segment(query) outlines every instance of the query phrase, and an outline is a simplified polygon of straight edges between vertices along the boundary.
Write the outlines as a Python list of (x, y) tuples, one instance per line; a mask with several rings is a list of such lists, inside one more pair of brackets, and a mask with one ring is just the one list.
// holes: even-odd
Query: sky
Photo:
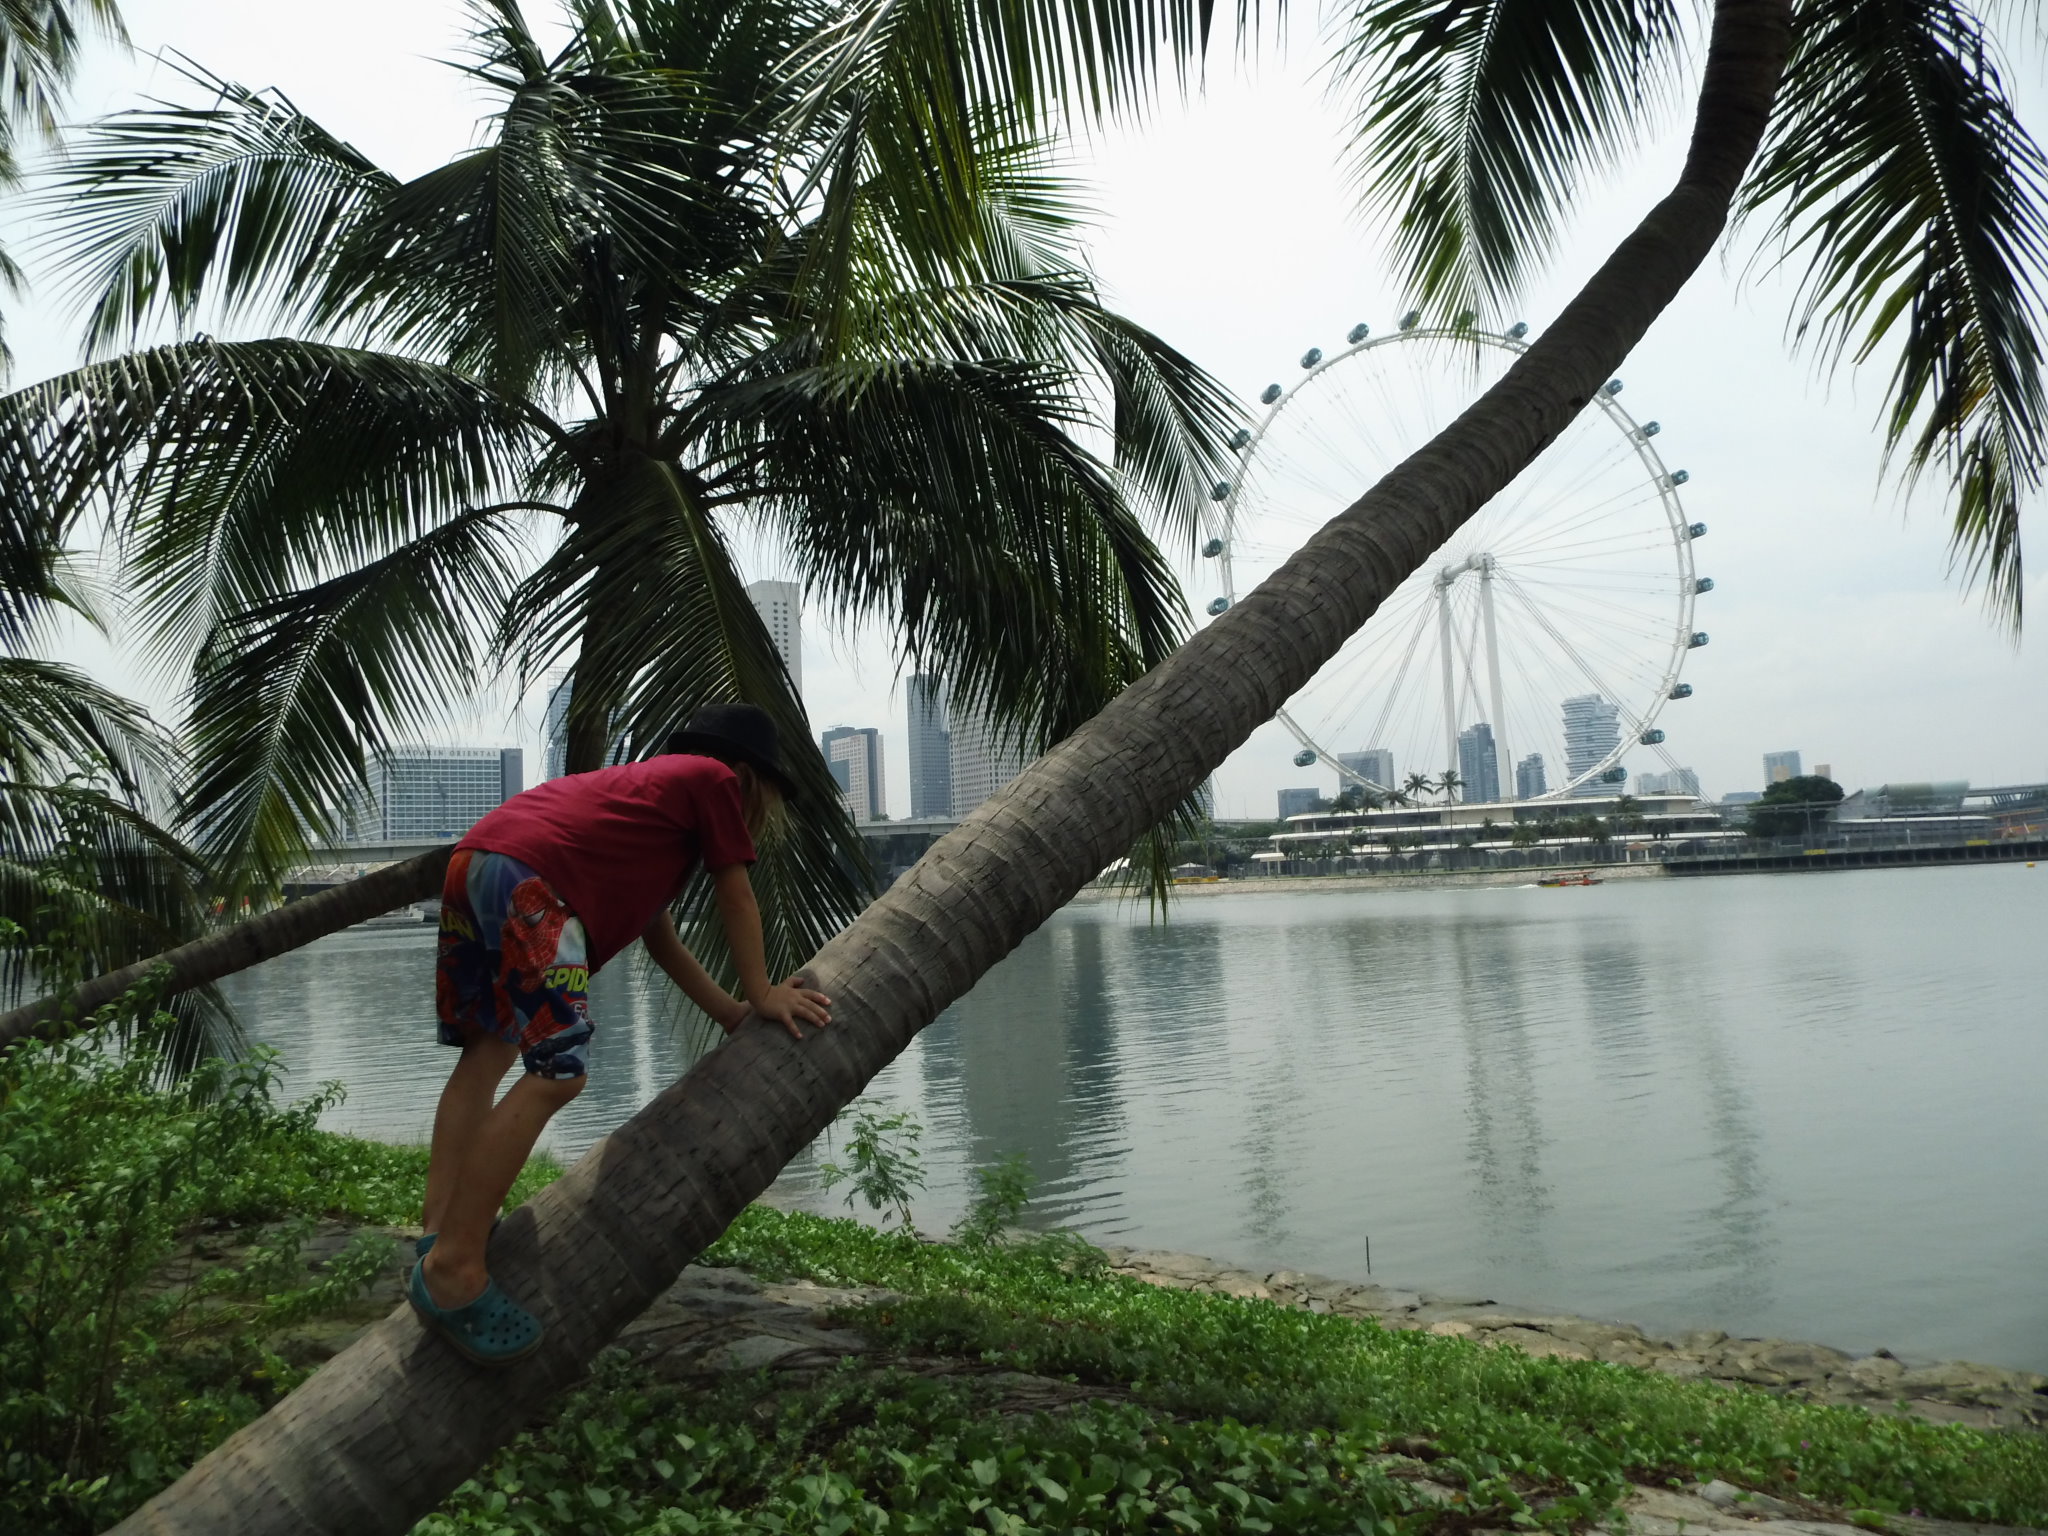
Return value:
[[(1754, 245), (1737, 242), (1706, 264), (1621, 369), (1631, 411), (1661, 421), (1665, 462), (1688, 470), (1684, 511), (1712, 529), (1694, 553), (1717, 587), (1695, 611), (1713, 643), (1685, 661), (1696, 696), (1666, 711), (1667, 750), (1714, 794), (1761, 787), (1763, 752), (1795, 748), (1846, 785), (1961, 778), (1980, 785), (2048, 780), (2048, 617), (2016, 641), (1951, 571), (1939, 497), (1906, 497), (1880, 474), (1880, 368), (1823, 375), (1786, 345), (1791, 284), (1751, 261)], [(1319, 88), (1316, 41), (1298, 27), (1291, 48), (1245, 64), (1221, 55), (1191, 98), (1168, 98), (1144, 122), (1072, 145), (1072, 165), (1101, 219), (1088, 244), (1109, 303), (1164, 336), (1249, 401), (1270, 381), (1291, 381), (1305, 348), (1334, 349), (1355, 322), (1386, 331), (1407, 306), (1372, 229), (1360, 220), (1339, 164), (1344, 122)], [(479, 102), (446, 64), (464, 28), (462, 7), (440, 0), (358, 0), (344, 8), (302, 0), (126, 0), (134, 56), (100, 47), (82, 72), (73, 114), (80, 120), (157, 95), (190, 99), (191, 88), (152, 56), (169, 48), (244, 84), (273, 87), (399, 176), (422, 173), (474, 141)], [(880, 727), (891, 815), (909, 812), (904, 688), (886, 634), (847, 631), (813, 606), (804, 614), (804, 695), (813, 724)], [(1684, 141), (1676, 118), (1664, 134), (1576, 202), (1574, 220), (1519, 313), (1537, 331), (1671, 180)], [(1218, 815), (1270, 818), (1281, 785), (1335, 785), (1326, 770), (1294, 768), (1292, 738), (1266, 725), (1217, 772)], [(78, 327), (49, 280), (5, 309), (18, 384), (72, 365)], [(469, 705), (446, 729), (449, 742), (527, 747), (530, 782), (539, 759), (540, 695), (513, 699), (508, 689)], [(70, 653), (175, 719), (176, 686), (123, 653), (79, 636)], [(18, 205), (0, 223), (12, 253), (38, 278), (35, 226)], [(2048, 577), (2027, 582), (2029, 611), (2048, 616)], [(1188, 555), (1190, 590), (1199, 601), (1212, 574)], [(2044, 518), (2031, 508), (2023, 535), (2038, 544)], [(1629, 765), (1654, 772), (1663, 765), (1642, 752)], [(750, 574), (778, 575), (770, 552)]]

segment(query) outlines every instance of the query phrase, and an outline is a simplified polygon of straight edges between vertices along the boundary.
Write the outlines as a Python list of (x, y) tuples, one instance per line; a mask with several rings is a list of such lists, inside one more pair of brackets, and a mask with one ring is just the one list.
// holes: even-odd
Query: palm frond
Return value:
[[(208, 921), (207, 866), (193, 851), (118, 796), (82, 776), (44, 785), (0, 779), (0, 917), (14, 926), (0, 954), (0, 990), (14, 1003), (27, 992), (75, 978), (55, 974), (68, 967), (84, 978), (117, 969), (202, 935)], [(239, 1042), (239, 1031), (223, 1000), (210, 988), (183, 1001), (178, 1011), (181, 1027), (171, 1035), (174, 1069), (205, 1053), (230, 1052)]]
[(949, 697), (998, 723), (1021, 744), (1039, 751), (1095, 713), (1108, 698), (1179, 643), (1187, 621), (1178, 583), (1127, 502), (1114, 474), (1069, 435), (1088, 419), (1059, 371), (1016, 362), (895, 361), (793, 369), (732, 389), (716, 443), (723, 457), (748, 459), (754, 468), (750, 504), (774, 522), (808, 588), (846, 614), (884, 617), (913, 665), (947, 681)]
[(452, 371), (412, 360), (292, 340), (227, 343), (200, 340), (94, 364), (0, 399), (0, 526), (66, 526), (85, 510), (103, 509), (128, 547), (139, 615), (160, 663), (181, 666), (215, 626), (307, 583), (386, 555), (453, 513), (483, 503), (518, 499), (520, 475), (542, 421)]
[[(874, 890), (866, 847), (841, 804), (836, 785), (816, 748), (797, 694), (695, 486), (673, 465), (642, 459), (634, 472), (586, 499), (575, 531), (508, 604), (504, 646), (522, 654), (524, 670), (535, 671), (576, 645), (577, 695), (599, 697), (639, 756), (652, 751), (703, 703), (742, 700), (764, 708), (776, 721), (786, 765), (801, 791), (782, 828), (763, 842), (752, 879), (762, 910), (770, 970), (785, 976), (856, 915)], [(704, 880), (686, 890), (682, 904), (687, 940), (708, 965), (731, 981), (729, 961)]]
[(127, 36), (114, 0), (7, 0), (0, 8), (0, 164), (8, 163), (12, 130), (25, 124), (53, 140), (58, 132), (60, 108), (77, 62), (81, 40), (89, 30), (124, 42)]
[(40, 204), (50, 225), (41, 245), (59, 261), (67, 292), (87, 313), (86, 346), (96, 356), (129, 344), (152, 322), (166, 320), (185, 330), (208, 299), (230, 316), (258, 309), (285, 316), (309, 314), (333, 250), (355, 225), (389, 198), (395, 182), (357, 150), (330, 134), (278, 92), (250, 90), (181, 60), (179, 71), (213, 99), (201, 108), (162, 103), (110, 116), (87, 128)]
[(225, 878), (264, 889), (303, 854), (311, 837), (336, 835), (365, 782), (365, 758), (393, 738), (444, 718), (449, 700), (466, 697), (480, 677), (480, 643), (498, 627), (505, 595), (513, 587), (505, 512), (487, 507), (455, 515), (393, 552), (338, 575), (246, 608), (217, 626), (196, 666), (189, 733), (192, 767), (182, 817)]
[(2048, 255), (2048, 162), (2013, 110), (1988, 39), (1974, 13), (1951, 0), (1810, 0), (1795, 12), (1794, 45), (1779, 106), (1743, 197), (1743, 210), (1763, 220), (1780, 262), (1805, 261), (1795, 323), (1829, 363), (1894, 356), (1884, 427), (1888, 455), (1903, 453), (1908, 478), (1936, 468), (1951, 481), (1954, 556), (2016, 627), (2022, 611), (2020, 505), (2040, 487), (2048, 453), (2048, 409), (2041, 383), (2041, 274)]
[(54, 783), (84, 765), (98, 762), (112, 777), (116, 791), (131, 805), (168, 809), (176, 764), (172, 747), (143, 707), (103, 687), (78, 669), (62, 663), (0, 655), (0, 777), (13, 782)]
[(1351, 171), (1365, 205), (1392, 226), (1396, 264), (1422, 307), (1448, 320), (1465, 311), (1491, 315), (1516, 295), (1530, 268), (1554, 247), (1562, 218), (1581, 182), (1642, 134), (1644, 107), (1656, 104), (1673, 82), (1683, 41), (1674, 0), (1356, 0), (1336, 24), (1342, 40), (1334, 62), (1333, 85), (1350, 103), (1356, 125)]

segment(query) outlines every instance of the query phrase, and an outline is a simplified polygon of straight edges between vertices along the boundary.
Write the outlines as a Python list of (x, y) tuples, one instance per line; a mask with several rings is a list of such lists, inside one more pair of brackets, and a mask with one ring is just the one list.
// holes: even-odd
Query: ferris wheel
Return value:
[[(1665, 706), (1694, 692), (1679, 676), (1688, 655), (1709, 640), (1695, 625), (1694, 602), (1715, 584), (1694, 571), (1693, 543), (1708, 530), (1687, 518), (1678, 495), (1688, 473), (1667, 468), (1654, 445), (1659, 423), (1636, 420), (1620, 403), (1619, 379), (1609, 381), (1553, 444), (1411, 575), (1277, 717), (1297, 740), (1296, 766), (1327, 765), (1346, 786), (1379, 798), (1454, 769), (1465, 801), (1515, 801), (1617, 791), (1627, 783), (1626, 754), (1646, 747), (1674, 769), (1658, 719)], [(1261, 396), (1265, 417), (1237, 436), (1238, 473), (1215, 487), (1205, 521), (1207, 613), (1219, 616), (1390, 469), (1448, 425), (1528, 348), (1524, 324), (1500, 334), (1464, 327), (1423, 327), (1414, 315), (1380, 337), (1359, 324), (1332, 356), (1310, 349), (1293, 386), (1270, 385)]]

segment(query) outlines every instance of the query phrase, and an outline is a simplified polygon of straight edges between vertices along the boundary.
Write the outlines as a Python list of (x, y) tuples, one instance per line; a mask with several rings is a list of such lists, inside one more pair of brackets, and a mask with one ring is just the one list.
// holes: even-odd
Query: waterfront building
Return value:
[(1460, 796), (1463, 800), (1492, 802), (1500, 800), (1500, 784), (1497, 750), (1490, 722), (1479, 722), (1458, 734), (1458, 773), (1461, 781)]
[(800, 587), (794, 582), (762, 580), (748, 584), (746, 591), (784, 663), (794, 686), (800, 694), (802, 686), (801, 629), (802, 596)]
[(352, 799), (348, 815), (350, 840), (360, 843), (446, 840), (464, 835), (477, 820), (524, 788), (522, 748), (472, 748), (407, 745), (387, 748), (371, 758), (368, 790)]
[[(1699, 844), (1741, 839), (1742, 827), (1725, 822), (1718, 810), (1687, 794), (1639, 794), (1633, 797), (1633, 815), (1641, 817), (1640, 828), (1599, 840), (1577, 828), (1581, 816), (1614, 817), (1623, 797), (1620, 788), (1605, 785), (1599, 792), (1570, 801), (1440, 802), (1355, 811), (1315, 807), (1313, 790), (1282, 791), (1283, 828), (1269, 837), (1270, 852), (1256, 857), (1276, 862), (1386, 855), (1390, 836), (1407, 853), (1455, 852), (1489, 839), (1497, 843), (1511, 828), (1526, 827), (1536, 832), (1534, 847), (1555, 849), (1571, 857), (1599, 842), (1608, 856), (1621, 844), (1688, 840)], [(1285, 798), (1290, 794), (1308, 796), (1306, 803)], [(1291, 805), (1302, 806), (1287, 817)]]
[(944, 688), (937, 678), (915, 674), (908, 679), (908, 719), (910, 814), (913, 818), (950, 816), (953, 804), (950, 745)]
[(1283, 821), (1295, 816), (1305, 815), (1315, 811), (1319, 800), (1323, 799), (1319, 791), (1312, 787), (1283, 788), (1278, 791), (1278, 817)]
[(1766, 787), (1802, 775), (1801, 754), (1797, 751), (1783, 751), (1763, 754), (1764, 778)]
[[(1598, 694), (1570, 697), (1562, 705), (1566, 754), (1566, 776), (1568, 782), (1579, 777), (1609, 755), (1620, 743), (1619, 708)], [(1598, 795), (1610, 791), (1597, 781), (1579, 785), (1572, 793), (1582, 796)]]
[(1368, 748), (1357, 752), (1338, 754), (1338, 762), (1342, 767), (1383, 788), (1390, 790), (1399, 787), (1395, 775), (1394, 755), (1389, 748)]
[(1724, 806), (1732, 807), (1748, 805), (1761, 800), (1762, 794), (1758, 791), (1736, 791), (1725, 794), (1720, 803)]
[(1022, 749), (978, 713), (955, 708), (949, 701), (949, 761), (953, 816), (965, 816), (1010, 782), (1021, 772), (1026, 760)]
[(841, 792), (841, 798), (856, 825), (887, 819), (881, 738), (877, 729), (840, 726), (824, 732), (820, 743), (830, 771)]
[(1684, 794), (1703, 799), (1696, 771), (1687, 766), (1668, 773), (1642, 773), (1637, 776), (1637, 794)]
[(1539, 753), (1531, 753), (1516, 765), (1516, 792), (1518, 800), (1528, 800), (1538, 798), (1548, 793), (1544, 757)]

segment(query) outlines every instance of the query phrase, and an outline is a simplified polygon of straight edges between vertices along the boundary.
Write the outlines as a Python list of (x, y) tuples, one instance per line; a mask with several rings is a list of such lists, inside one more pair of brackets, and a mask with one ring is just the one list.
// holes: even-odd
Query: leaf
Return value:
[(2022, 612), (2020, 506), (2041, 484), (2048, 430), (2041, 380), (2041, 272), (2048, 255), (2048, 162), (2015, 113), (1981, 22), (1953, 0), (1810, 0), (1795, 12), (1794, 44), (1779, 104), (1741, 202), (1746, 215), (1761, 218), (1780, 262), (1805, 259), (1795, 324), (1829, 364), (1890, 353), (1894, 359), (1885, 418), (1887, 455), (1903, 453), (1907, 480), (1936, 469), (1950, 479), (1955, 559), (2016, 627)]

